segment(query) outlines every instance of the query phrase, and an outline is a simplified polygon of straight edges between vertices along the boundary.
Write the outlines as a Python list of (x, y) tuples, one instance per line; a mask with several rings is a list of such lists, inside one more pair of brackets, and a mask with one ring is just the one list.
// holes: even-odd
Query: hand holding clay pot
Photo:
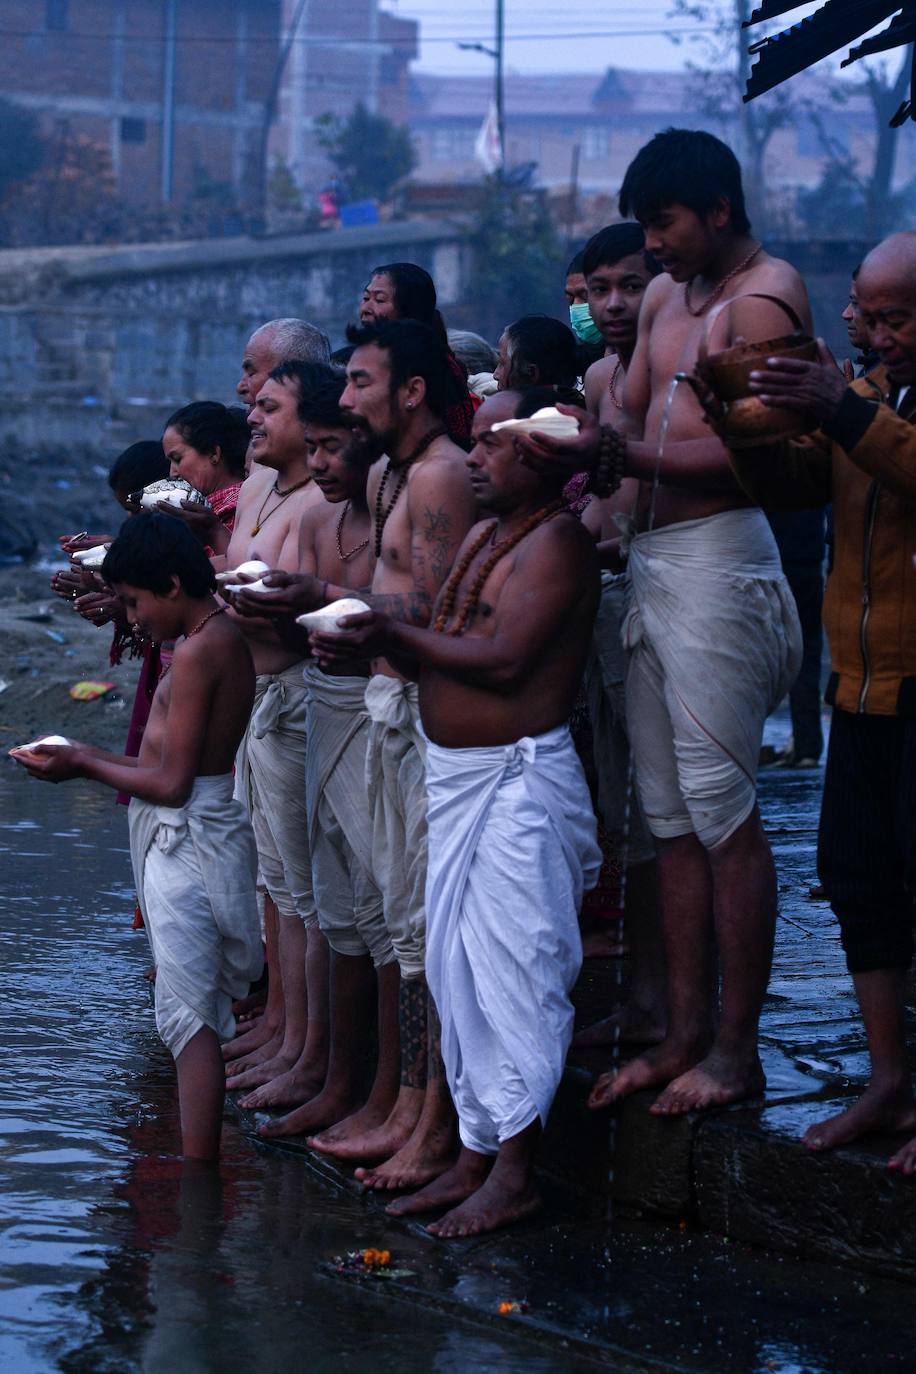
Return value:
[(768, 357), (760, 368), (750, 373), (749, 386), (765, 406), (802, 413), (805, 417), (815, 417), (819, 425), (827, 423), (834, 418), (847, 390), (848, 382), (825, 342), (818, 339), (818, 360), (813, 361), (775, 356)]

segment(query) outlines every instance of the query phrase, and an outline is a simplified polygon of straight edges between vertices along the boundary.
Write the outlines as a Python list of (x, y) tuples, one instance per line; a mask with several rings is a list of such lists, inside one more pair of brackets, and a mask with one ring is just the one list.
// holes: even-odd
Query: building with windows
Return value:
[[(634, 153), (659, 130), (673, 125), (708, 129), (730, 143), (736, 136), (736, 116), (717, 119), (698, 113), (690, 73), (610, 70), (597, 74), (507, 75), (505, 83), (505, 138), (508, 165), (534, 164), (537, 181), (549, 188), (568, 187), (575, 169), (578, 188), (586, 193), (616, 190)], [(864, 94), (850, 92), (840, 105), (828, 97), (823, 78), (806, 75), (795, 81), (792, 123), (774, 134), (767, 152), (767, 180), (776, 187), (812, 186), (818, 181), (827, 150), (848, 155), (854, 164), (866, 165), (875, 141), (874, 115)], [(479, 181), (482, 171), (474, 156), (474, 143), (492, 100), (493, 88), (490, 78), (415, 74), (410, 81), (410, 124), (418, 155), (417, 179), (432, 183)], [(899, 137), (896, 174), (898, 184), (916, 176), (916, 139)]]
[[(108, 150), (120, 194), (146, 207), (179, 199), (202, 181), (229, 185), (241, 204), (251, 200), (259, 186), (258, 170), (266, 140), (269, 158), (282, 157), (304, 191), (326, 174), (326, 164), (312, 136), (312, 120), (323, 113), (347, 114), (356, 100), (403, 123), (407, 116), (408, 64), (416, 50), (416, 25), (383, 12), (378, 0), (312, 0), (302, 9), (296, 0), (0, 0), (0, 92), (39, 115), (45, 133), (57, 130), (85, 136)], [(301, 15), (298, 32), (290, 32), (297, 11)]]

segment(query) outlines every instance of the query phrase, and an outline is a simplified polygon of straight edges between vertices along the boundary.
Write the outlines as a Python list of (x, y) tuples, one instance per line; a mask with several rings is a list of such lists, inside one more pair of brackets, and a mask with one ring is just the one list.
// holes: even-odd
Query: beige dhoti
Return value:
[(334, 952), (352, 957), (370, 954), (376, 968), (392, 962), (395, 956), (384, 918), (382, 895), (372, 878), (372, 828), (366, 790), (366, 757), (370, 726), (366, 703), (366, 679), (358, 676), (334, 676), (323, 673), (316, 664), (309, 664), (304, 673), (307, 696), (306, 796), (314, 894), (319, 925)]
[(317, 913), (313, 894), (305, 792), (306, 741), (306, 692), (302, 661), (278, 674), (264, 674), (257, 676), (254, 704), (246, 735), (237, 757), (237, 794), (246, 802), (257, 846), (260, 875), (281, 916), (300, 918), (308, 928), (317, 926)]
[(131, 853), (135, 882), (156, 967), (155, 1004), (157, 1029), (167, 1047), (176, 1058), (200, 1029), (208, 1026), (225, 1042), (235, 1033), (232, 1001), (247, 994), (250, 983), (260, 975), (263, 963), (255, 887), (256, 853), (251, 825), (240, 803), (233, 799), (233, 777), (229, 774), (196, 778), (190, 799), (182, 808), (162, 807), (133, 798), (128, 809)]
[(375, 674), (366, 687), (365, 700), (371, 723), (366, 758), (366, 781), (372, 826), (372, 874), (383, 895), (385, 921), (403, 978), (416, 978), (424, 973), (426, 936), (425, 894), (427, 855), (425, 756), (427, 745), (420, 726), (417, 684)]

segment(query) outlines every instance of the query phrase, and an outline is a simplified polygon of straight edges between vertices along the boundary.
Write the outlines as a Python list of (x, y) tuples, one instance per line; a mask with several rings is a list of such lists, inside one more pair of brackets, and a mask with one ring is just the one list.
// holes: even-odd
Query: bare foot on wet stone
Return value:
[(332, 1091), (323, 1091), (289, 1113), (261, 1124), (257, 1133), (264, 1138), (270, 1138), (302, 1135), (332, 1127), (352, 1113), (355, 1104), (351, 1099)]
[(302, 1068), (297, 1064), (290, 1069), (257, 1088), (239, 1101), (238, 1105), (245, 1110), (258, 1110), (267, 1108), (288, 1106), (297, 1107), (312, 1100), (321, 1089), (322, 1081), (321, 1076)]
[(240, 1072), (227, 1075), (227, 1088), (233, 1091), (246, 1091), (268, 1084), (282, 1075), (286, 1075), (295, 1065), (297, 1057), (294, 1052), (279, 1053), (274, 1057)]
[(282, 1040), (282, 1027), (268, 1019), (266, 1015), (259, 1018), (245, 1033), (237, 1035), (233, 1040), (225, 1042), (221, 1048), (223, 1058), (229, 1063), (234, 1063), (247, 1056), (255, 1054), (262, 1050), (265, 1045), (274, 1044), (278, 1047)]
[(491, 1232), (534, 1215), (542, 1207), (542, 1201), (530, 1183), (514, 1187), (494, 1168), (485, 1183), (468, 1198), (438, 1221), (429, 1224), (427, 1231), (441, 1238), (451, 1238), (471, 1236)]
[(653, 1115), (681, 1115), (691, 1112), (721, 1108), (763, 1094), (767, 1082), (756, 1053), (751, 1061), (738, 1060), (714, 1050), (701, 1062), (672, 1081), (649, 1109)]
[(483, 1185), (492, 1167), (492, 1160), (463, 1150), (458, 1159), (451, 1167), (417, 1192), (395, 1200), (385, 1208), (386, 1213), (396, 1217), (450, 1208), (467, 1199)]
[(618, 1044), (659, 1044), (665, 1037), (665, 1022), (656, 1012), (626, 1005), (619, 1011), (577, 1032), (572, 1041), (572, 1049), (602, 1048)]
[(361, 1112), (318, 1136), (307, 1138), (308, 1147), (345, 1161), (370, 1163), (389, 1159), (407, 1143), (414, 1131), (422, 1109), (423, 1091), (409, 1089), (403, 1091), (387, 1119), (377, 1124), (358, 1120)]
[(913, 1130), (916, 1126), (916, 1104), (909, 1084), (887, 1088), (872, 1083), (851, 1107), (810, 1127), (803, 1136), (803, 1142), (811, 1151), (822, 1152), (842, 1146), (873, 1133)]
[(420, 1132), (416, 1131), (400, 1150), (379, 1166), (372, 1168), (356, 1168), (355, 1175), (366, 1189), (385, 1191), (421, 1188), (447, 1171), (454, 1161), (455, 1155), (454, 1133), (451, 1129)]
[(911, 1140), (892, 1156), (888, 1163), (888, 1168), (899, 1172), (907, 1176), (913, 1175), (916, 1171), (916, 1139)]
[(671, 1040), (667, 1040), (648, 1050), (618, 1070), (612, 1070), (603, 1074), (597, 1079), (588, 1099), (588, 1106), (595, 1110), (610, 1106), (637, 1091), (667, 1084), (697, 1063), (701, 1055), (690, 1047)]

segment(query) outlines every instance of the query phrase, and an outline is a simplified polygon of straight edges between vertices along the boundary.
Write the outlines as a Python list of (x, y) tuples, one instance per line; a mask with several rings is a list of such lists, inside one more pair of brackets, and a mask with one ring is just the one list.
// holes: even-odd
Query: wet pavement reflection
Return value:
[(144, 976), (149, 953), (144, 934), (130, 929), (134, 903), (126, 838), (126, 814), (101, 790), (77, 783), (58, 789), (32, 783), (5, 761), (0, 773), (0, 1038), (0, 1139), (5, 1179), (0, 1208), (0, 1368), (18, 1374), (60, 1369), (72, 1374), (189, 1374), (213, 1370), (365, 1370), (427, 1370), (452, 1374), (469, 1367), (547, 1374), (581, 1367), (554, 1352), (543, 1355), (500, 1335), (456, 1329), (452, 1319), (366, 1298), (320, 1272), (321, 1263), (346, 1250), (379, 1243), (379, 1224), (357, 1200), (320, 1190), (295, 1159), (255, 1149), (227, 1122), (220, 1170), (184, 1167), (176, 1157), (178, 1124), (173, 1068), (155, 1033)]
[[(61, 1370), (68, 1374), (208, 1374), (212, 1371), (406, 1371), (568, 1374), (589, 1368), (690, 1370), (695, 1374), (848, 1374), (913, 1367), (912, 1288), (887, 1280), (761, 1254), (681, 1225), (575, 1216), (568, 1197), (549, 1197), (545, 1215), (503, 1236), (434, 1244), (418, 1227), (386, 1224), (377, 1202), (328, 1188), (301, 1158), (256, 1146), (227, 1120), (220, 1169), (181, 1166), (173, 1070), (156, 1036), (144, 973), (149, 960), (145, 935), (130, 928), (133, 908), (125, 813), (103, 791), (79, 783), (55, 790), (29, 781), (10, 764), (0, 767), (0, 1036), (0, 1134), (5, 1183), (0, 1203), (0, 1368), (19, 1374)], [(759, 1119), (766, 1128), (791, 1136), (858, 1090), (867, 1066), (861, 1029), (829, 907), (811, 897), (821, 772), (761, 774), (761, 803), (779, 866), (782, 915), (762, 1034), (770, 1089)], [(388, 1248), (417, 1275), (414, 1288), (353, 1287), (324, 1268), (333, 1255), (370, 1245)], [(500, 1300), (527, 1298), (539, 1321), (538, 1345), (524, 1325), (491, 1319)]]

